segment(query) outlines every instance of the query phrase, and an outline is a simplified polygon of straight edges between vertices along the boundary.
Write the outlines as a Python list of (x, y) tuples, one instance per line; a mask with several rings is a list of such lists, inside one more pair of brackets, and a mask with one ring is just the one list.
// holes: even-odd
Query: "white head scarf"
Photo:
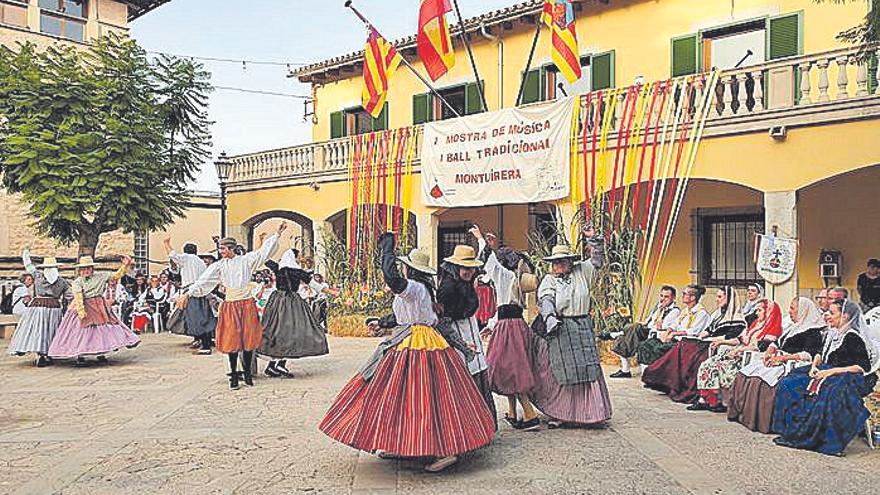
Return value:
[(742, 308), (742, 312), (743, 316), (750, 315), (756, 311), (759, 303), (764, 297), (764, 288), (757, 284), (753, 283), (748, 285), (748, 288), (753, 288), (757, 289), (758, 295), (753, 301), (746, 298), (746, 301)]
[(803, 297), (797, 297), (797, 321), (788, 326), (780, 338), (780, 341), (793, 337), (811, 329), (824, 327), (825, 325), (823, 313), (811, 299)]
[(53, 284), (57, 281), (59, 277), (59, 273), (57, 268), (53, 267), (51, 268), (47, 268), (43, 270), (43, 274), (46, 279), (49, 283), (49, 284)]

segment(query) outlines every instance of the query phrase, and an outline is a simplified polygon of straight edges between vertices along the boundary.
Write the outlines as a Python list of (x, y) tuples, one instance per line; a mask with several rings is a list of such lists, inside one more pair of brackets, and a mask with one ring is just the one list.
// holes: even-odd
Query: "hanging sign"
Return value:
[(462, 207), (549, 201), (567, 197), (570, 192), (570, 173), (572, 130), (572, 121), (575, 99), (567, 98), (548, 105), (526, 108), (514, 108), (449, 120), (425, 124), (421, 158), (422, 197), (425, 205), (437, 207)]
[(776, 285), (786, 282), (793, 276), (796, 265), (798, 243), (796, 239), (790, 239), (767, 235), (757, 235), (756, 244), (756, 266), (758, 274), (769, 283)]

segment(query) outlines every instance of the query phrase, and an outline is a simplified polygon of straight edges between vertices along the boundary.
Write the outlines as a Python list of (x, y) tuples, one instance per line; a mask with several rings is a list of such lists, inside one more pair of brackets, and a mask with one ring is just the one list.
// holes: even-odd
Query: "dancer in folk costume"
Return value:
[(21, 356), (32, 352), (38, 356), (36, 367), (44, 367), (53, 363), (48, 356), (48, 350), (63, 316), (62, 303), (69, 303), (73, 296), (68, 282), (60, 276), (58, 270), (60, 266), (55, 257), (47, 257), (41, 265), (35, 266), (30, 259), (30, 248), (25, 248), (22, 258), (26, 270), (34, 279), (34, 297), (28, 305), (10, 342), (8, 350), (10, 354)]
[(220, 260), (210, 265), (179, 299), (177, 304), (180, 309), (188, 307), (189, 299), (208, 296), (221, 283), (225, 288), (225, 300), (221, 305), (216, 331), (216, 346), (219, 351), (228, 354), (230, 368), (229, 379), (230, 389), (235, 390), (239, 389), (239, 375), (237, 369), (239, 353), (242, 353), (243, 378), (246, 385), (253, 386), (253, 351), (261, 345), (263, 329), (260, 323), (255, 302), (252, 296), (253, 285), (251, 281), (253, 273), (266, 262), (277, 248), (279, 237), (287, 227), (286, 221), (279, 225), (277, 232), (266, 239), (258, 250), (241, 255), (236, 254), (235, 250), (238, 245), (234, 238), (226, 238), (219, 241)]
[(380, 455), (406, 457), (432, 457), (437, 460), (426, 467), (428, 471), (437, 472), (455, 463), (458, 455), (487, 445), (494, 437), (494, 421), (457, 350), (464, 353), (469, 362), (474, 354), (451, 327), (436, 326), (438, 321), (434, 308), (434, 285), (428, 256), (416, 248), (407, 256), (396, 258), (404, 264), (403, 277), (399, 274), (395, 262), (393, 234), (385, 234), (379, 240), (382, 257), (382, 269), (385, 282), (395, 295), (393, 309), (397, 324), (391, 336), (381, 343), (371, 358), (339, 394), (318, 428), (332, 438), (349, 446), (368, 452), (380, 451)]
[(301, 284), (311, 282), (311, 276), (305, 271), (298, 268), (282, 267), (270, 260), (265, 263), (274, 274), (276, 288), (269, 297), (262, 316), (263, 334), (262, 343), (258, 351), (260, 355), (271, 359), (265, 371), (267, 376), (293, 378), (293, 374), (286, 368), (286, 360), (327, 354), (329, 350), (325, 331), (307, 303), (297, 294)]
[(441, 307), (443, 320), (447, 319), (462, 339), (475, 352), (475, 357), (467, 363), (468, 369), (492, 414), (493, 420), (497, 415), (493, 396), (488, 380), (488, 364), (484, 352), (480, 329), (475, 315), (480, 305), (474, 282), (478, 268), (484, 264), (476, 258), (476, 253), (473, 247), (464, 245), (455, 246), (453, 255), (446, 258), (441, 266), (440, 282), (437, 294), (437, 301)]
[(578, 261), (585, 256), (573, 252), (566, 246), (555, 246), (545, 261), (551, 263), (551, 273), (544, 277), (538, 291), (540, 313), (546, 328), (546, 338), (533, 337), (535, 354), (533, 360), (537, 382), (531, 396), (536, 406), (552, 420), (547, 424), (552, 428), (567, 424), (581, 425), (602, 424), (612, 416), (612, 407), (604, 379), (590, 313), (591, 287), (597, 270), (604, 263), (604, 247), (602, 238), (594, 236), (593, 228), (585, 228), (582, 233), (585, 251), (589, 245), (589, 261)]
[[(212, 352), (211, 347), (212, 339), (217, 323), (217, 319), (212, 309), (212, 301), (216, 296), (210, 293), (202, 297), (191, 297), (184, 309), (176, 309), (182, 311), (183, 333), (188, 336), (195, 338), (199, 343), (197, 354), (209, 356)], [(163, 246), (168, 256), (179, 268), (181, 280), (180, 292), (185, 293), (199, 278), (208, 268), (203, 259), (198, 256), (198, 246), (192, 243), (184, 244), (182, 253), (175, 251), (172, 246), (170, 237), (163, 239)]]
[(104, 354), (116, 351), (123, 347), (132, 348), (140, 343), (139, 337), (121, 323), (104, 296), (109, 281), (122, 279), (134, 262), (127, 256), (122, 256), (122, 266), (114, 273), (96, 273), (94, 260), (89, 256), (82, 256), (76, 266), (80, 275), (72, 284), (73, 302), (65, 314), (49, 348), (48, 355), (53, 358), (77, 358), (77, 365), (85, 364), (84, 356), (95, 355), (100, 363), (108, 362)]

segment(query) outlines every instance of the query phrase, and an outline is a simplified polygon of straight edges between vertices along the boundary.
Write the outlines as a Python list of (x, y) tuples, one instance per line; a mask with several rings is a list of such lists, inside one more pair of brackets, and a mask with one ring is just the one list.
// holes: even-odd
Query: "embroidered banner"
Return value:
[(575, 99), (567, 98), (545, 106), (504, 110), (425, 124), (421, 161), (422, 196), (424, 205), (438, 207), (461, 207), (519, 203), (530, 203), (560, 199), (569, 196), (572, 132), (572, 121)]
[(769, 283), (777, 285), (789, 280), (794, 274), (797, 257), (797, 251), (798, 243), (796, 239), (781, 238), (770, 235), (757, 235), (757, 246), (756, 267), (759, 275)]

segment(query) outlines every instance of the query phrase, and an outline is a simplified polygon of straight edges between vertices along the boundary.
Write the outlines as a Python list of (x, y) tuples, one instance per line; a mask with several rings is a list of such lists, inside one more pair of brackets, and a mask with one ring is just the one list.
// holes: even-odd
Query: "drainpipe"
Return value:
[(503, 78), (504, 72), (504, 44), (503, 39), (499, 36), (493, 35), (489, 33), (484, 22), (480, 27), (480, 34), (486, 39), (490, 41), (494, 41), (498, 43), (498, 110), (502, 109), (504, 105), (504, 98), (503, 100), (504, 90)]

